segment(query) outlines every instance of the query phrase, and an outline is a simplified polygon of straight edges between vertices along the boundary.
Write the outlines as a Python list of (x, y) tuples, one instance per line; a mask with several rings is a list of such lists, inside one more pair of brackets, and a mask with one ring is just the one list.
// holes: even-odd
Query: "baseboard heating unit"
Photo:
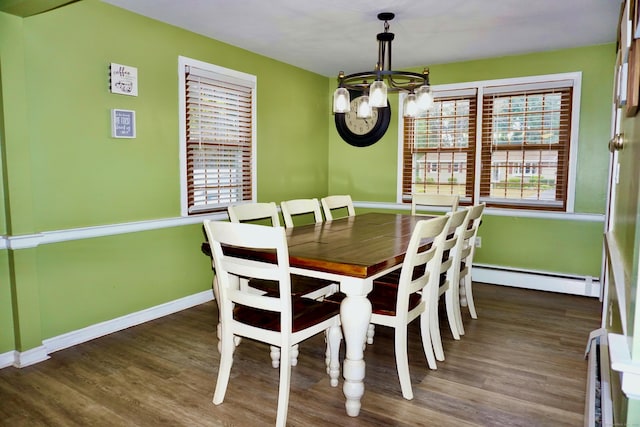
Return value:
[(538, 290), (570, 294), (600, 298), (601, 294), (601, 288), (599, 279), (591, 276), (582, 276), (540, 271), (520, 269), (481, 264), (474, 264), (472, 270), (472, 280), (476, 282)]
[(584, 427), (604, 427), (613, 425), (613, 403), (611, 394), (610, 379), (610, 363), (607, 334), (605, 329), (601, 328), (592, 332), (589, 337), (585, 353), (588, 363), (588, 371), (586, 391), (584, 423)]

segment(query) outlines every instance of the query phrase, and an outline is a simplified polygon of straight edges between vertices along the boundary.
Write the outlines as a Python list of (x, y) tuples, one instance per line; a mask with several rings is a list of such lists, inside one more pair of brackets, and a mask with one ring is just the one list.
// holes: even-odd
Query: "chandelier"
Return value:
[(384, 32), (377, 34), (378, 48), (378, 59), (374, 70), (345, 75), (341, 70), (338, 76), (338, 87), (334, 93), (333, 108), (333, 113), (346, 113), (350, 111), (350, 92), (361, 92), (360, 102), (357, 114), (358, 118), (367, 118), (371, 116), (373, 108), (382, 108), (387, 106), (387, 92), (408, 92), (403, 105), (403, 113), (405, 117), (415, 117), (433, 106), (433, 97), (429, 81), (429, 71), (426, 67), (422, 73), (392, 70), (392, 42), (394, 38), (394, 33), (389, 32), (389, 21), (395, 17), (395, 13), (385, 12), (378, 14), (378, 19), (384, 22)]

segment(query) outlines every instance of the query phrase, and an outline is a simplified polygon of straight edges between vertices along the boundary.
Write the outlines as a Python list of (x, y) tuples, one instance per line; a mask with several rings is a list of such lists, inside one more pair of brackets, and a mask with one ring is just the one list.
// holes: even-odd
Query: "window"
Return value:
[(411, 193), (456, 194), (463, 198), (471, 199), (473, 191), (473, 178), (475, 158), (475, 138), (477, 109), (476, 90), (442, 94), (434, 103), (434, 108), (422, 117), (414, 118), (404, 118), (404, 135), (402, 193), (404, 201), (411, 201)]
[(182, 214), (187, 215), (224, 210), (228, 205), (255, 200), (255, 104), (256, 77), (191, 59), (180, 57), (179, 62), (180, 88), (181, 168), (181, 196)]
[[(557, 75), (443, 86), (434, 88), (435, 102), (432, 110), (417, 118), (404, 118), (402, 150), (403, 163), (401, 200), (408, 201), (413, 193), (426, 192), (441, 194), (458, 194), (463, 204), (485, 203), (491, 207), (573, 211), (574, 169), (579, 111), (580, 72)], [(440, 173), (428, 173), (424, 166), (425, 160), (438, 163)]]

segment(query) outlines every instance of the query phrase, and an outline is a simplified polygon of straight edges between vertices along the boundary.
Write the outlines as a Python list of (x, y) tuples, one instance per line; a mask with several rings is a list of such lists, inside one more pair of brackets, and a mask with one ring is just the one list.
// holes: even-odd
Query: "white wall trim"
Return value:
[[(508, 209), (486, 208), (483, 214), (485, 216), (504, 216), (524, 218), (552, 219), (574, 221), (600, 222), (604, 223), (605, 218), (604, 214), (575, 213), (561, 212), (538, 211), (534, 210)], [(354, 201), (354, 206), (358, 208), (367, 208), (410, 211), (412, 205), (404, 203), (372, 202), (362, 201)]]
[(33, 248), (41, 244), (45, 244), (76, 240), (100, 237), (129, 233), (146, 231), (201, 223), (206, 219), (220, 220), (229, 219), (225, 211), (224, 213), (196, 215), (185, 217), (169, 218), (98, 226), (41, 232), (33, 234), (13, 236), (5, 236), (0, 240), (0, 244), (4, 242), (6, 247), (11, 250)]
[[(5, 249), (15, 250), (33, 248), (39, 245), (114, 235), (154, 230), (200, 223), (205, 219), (222, 220), (229, 219), (225, 211), (220, 213), (196, 215), (185, 217), (168, 218), (79, 228), (48, 231), (31, 234), (12, 236), (0, 236), (0, 250)], [(575, 221), (604, 222), (605, 217), (601, 214), (585, 214), (516, 210), (486, 208), (484, 215), (553, 219)], [(410, 211), (410, 204), (396, 203), (356, 201), (353, 206), (360, 208), (368, 208), (392, 210)]]
[(640, 399), (640, 362), (631, 360), (629, 348), (630, 348), (629, 338), (624, 335), (614, 334), (608, 334), (609, 351), (611, 363), (611, 369), (620, 373), (622, 390), (629, 399)]
[(8, 352), (0, 354), (0, 369), (14, 365), (17, 356), (17, 352), (13, 350)]
[(555, 292), (600, 298), (600, 283), (597, 278), (589, 276), (583, 276), (567, 275), (550, 272), (528, 270), (508, 269), (504, 267), (479, 264), (474, 264), (472, 270), (472, 281), (477, 282), (536, 290)]
[(44, 346), (40, 346), (23, 352), (15, 352), (15, 359), (13, 365), (16, 367), (21, 368), (41, 362), (46, 360), (50, 358), (46, 349)]
[(213, 294), (212, 290), (208, 290), (143, 310), (129, 314), (80, 329), (51, 338), (43, 340), (43, 345), (48, 354), (60, 350), (97, 338), (168, 315), (213, 300)]

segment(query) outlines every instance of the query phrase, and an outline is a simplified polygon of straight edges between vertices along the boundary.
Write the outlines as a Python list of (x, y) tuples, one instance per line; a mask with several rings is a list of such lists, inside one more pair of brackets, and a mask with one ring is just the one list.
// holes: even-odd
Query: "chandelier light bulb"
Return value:
[(370, 118), (372, 114), (372, 109), (369, 102), (369, 97), (365, 95), (360, 97), (360, 102), (357, 109), (356, 116), (359, 118)]
[(380, 80), (376, 80), (370, 85), (369, 92), (369, 102), (372, 107), (376, 107), (378, 108), (387, 106), (387, 87), (385, 83)]
[(433, 96), (430, 85), (423, 85), (418, 88), (416, 92), (417, 101), (418, 107), (420, 111), (424, 112), (432, 108), (433, 104)]
[(336, 89), (334, 93), (333, 106), (333, 113), (345, 113), (350, 111), (350, 98), (349, 93), (346, 88), (341, 87)]
[(403, 105), (404, 117), (416, 117), (418, 114), (418, 107), (417, 98), (414, 93), (409, 93), (406, 97)]

